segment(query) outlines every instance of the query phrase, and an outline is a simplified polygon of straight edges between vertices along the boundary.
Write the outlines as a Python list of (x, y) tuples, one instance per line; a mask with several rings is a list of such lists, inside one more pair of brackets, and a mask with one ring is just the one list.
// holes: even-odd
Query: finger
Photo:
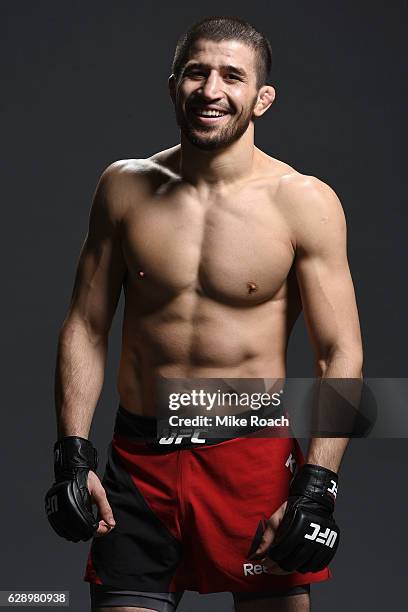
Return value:
[(99, 525), (97, 531), (95, 535), (95, 537), (100, 537), (105, 535), (111, 531), (112, 531), (113, 527), (110, 526), (105, 523), (105, 521), (101, 520), (100, 522), (99, 520)]
[(287, 505), (287, 501), (285, 501), (278, 509), (278, 510), (274, 512), (268, 520), (269, 525), (272, 527), (273, 531), (276, 531), (280, 524), (282, 520), (286, 510)]
[(267, 525), (258, 548), (254, 554), (252, 558), (259, 558), (259, 556), (264, 556), (270, 547), (273, 542), (274, 538), (284, 515), (287, 505), (287, 500), (281, 504), (281, 505), (271, 516), (267, 521)]
[(107, 499), (105, 491), (103, 487), (100, 483), (94, 483), (94, 484), (90, 493), (91, 497), (97, 506), (101, 517), (106, 524), (110, 527), (114, 527), (116, 523), (114, 519), (112, 510), (110, 505)]
[(274, 537), (274, 534), (270, 526), (268, 525), (263, 533), (261, 541), (257, 549), (254, 554), (254, 557), (264, 556), (271, 545), (272, 542)]
[(259, 563), (261, 563), (268, 574), (280, 575), (284, 575), (289, 574), (294, 572), (288, 572), (282, 569), (278, 564), (267, 557), (264, 557), (259, 559)]

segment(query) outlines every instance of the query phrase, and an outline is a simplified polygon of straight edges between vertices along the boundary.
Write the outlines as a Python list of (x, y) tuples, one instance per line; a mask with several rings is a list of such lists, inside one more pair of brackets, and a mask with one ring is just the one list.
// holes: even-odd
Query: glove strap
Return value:
[(96, 470), (98, 462), (97, 452), (90, 441), (84, 438), (76, 436), (68, 436), (57, 441), (54, 446), (54, 468), (55, 478), (57, 482), (67, 477), (72, 477), (78, 469), (83, 468), (94, 471)]
[(290, 496), (305, 496), (324, 505), (333, 512), (338, 488), (338, 477), (336, 473), (324, 467), (310, 464), (304, 464), (299, 470), (292, 480), (290, 487)]

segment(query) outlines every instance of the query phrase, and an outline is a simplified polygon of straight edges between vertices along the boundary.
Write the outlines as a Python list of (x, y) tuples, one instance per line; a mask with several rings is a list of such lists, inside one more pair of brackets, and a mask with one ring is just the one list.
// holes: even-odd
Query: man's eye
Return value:
[(237, 75), (231, 74), (227, 74), (226, 77), (227, 79), (234, 80), (239, 80), (239, 77)]
[(187, 76), (198, 77), (205, 76), (203, 72), (199, 71), (189, 71), (191, 72), (187, 72)]

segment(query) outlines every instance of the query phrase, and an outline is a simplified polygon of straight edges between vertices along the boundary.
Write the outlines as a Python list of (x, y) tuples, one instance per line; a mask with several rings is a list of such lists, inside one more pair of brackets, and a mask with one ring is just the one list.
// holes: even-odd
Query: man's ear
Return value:
[(270, 85), (266, 85), (261, 87), (258, 94), (258, 100), (253, 111), (253, 115), (259, 117), (265, 113), (272, 104), (276, 96), (276, 92), (274, 88)]
[(176, 79), (174, 74), (171, 74), (168, 80), (168, 85), (170, 96), (173, 102), (173, 104), (175, 104), (176, 98)]

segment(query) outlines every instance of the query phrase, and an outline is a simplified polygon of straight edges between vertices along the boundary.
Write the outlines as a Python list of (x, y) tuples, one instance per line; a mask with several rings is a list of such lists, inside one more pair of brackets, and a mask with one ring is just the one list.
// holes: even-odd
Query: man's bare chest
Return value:
[(192, 288), (216, 300), (238, 305), (260, 303), (273, 298), (283, 286), (292, 264), (294, 254), (287, 222), (279, 210), (258, 194), (238, 194), (233, 198), (220, 198), (205, 202), (186, 197), (155, 197), (130, 211), (127, 217), (123, 237), (123, 246), (130, 282), (141, 291), (170, 297)]

